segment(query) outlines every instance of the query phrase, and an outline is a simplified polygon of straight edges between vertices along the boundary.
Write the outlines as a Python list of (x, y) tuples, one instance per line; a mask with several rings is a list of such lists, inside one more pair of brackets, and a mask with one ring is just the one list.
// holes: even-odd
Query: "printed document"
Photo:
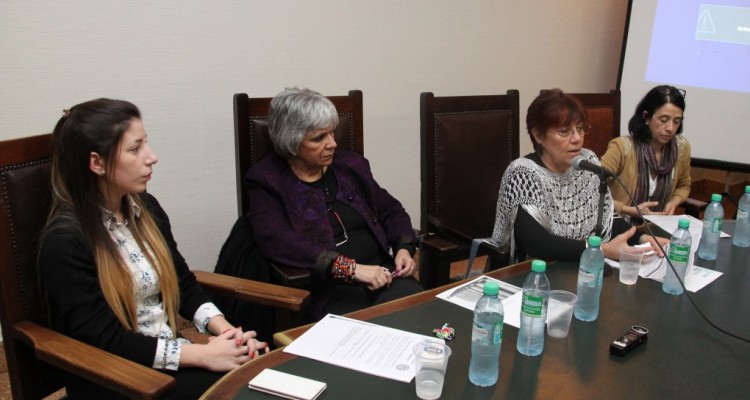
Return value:
[(415, 345), (423, 341), (432, 341), (444, 344), (444, 340), (430, 336), (421, 335), (336, 315), (329, 314), (284, 349), (285, 352), (373, 375), (408, 383), (415, 377), (413, 349)]
[[(723, 273), (716, 271), (693, 265), (694, 258), (701, 238), (703, 226), (703, 221), (688, 215), (645, 215), (644, 218), (670, 234), (676, 230), (678, 226), (678, 220), (681, 218), (689, 219), (690, 225), (688, 229), (691, 236), (692, 243), (692, 247), (684, 283), (687, 290), (692, 292), (696, 292), (720, 277)], [(644, 256), (644, 261), (639, 272), (640, 277), (651, 279), (662, 282), (666, 274), (667, 269), (669, 265), (665, 259), (652, 254), (647, 260)], [(611, 259), (606, 259), (606, 262), (614, 268), (619, 268), (619, 262)], [(730, 237), (730, 235), (722, 231), (720, 237)], [(668, 254), (668, 246), (665, 246), (665, 254)]]
[(464, 284), (440, 293), (436, 297), (443, 299), (467, 309), (473, 312), (476, 304), (483, 294), (483, 286), (486, 281), (493, 281), (498, 283), (500, 290), (498, 296), (502, 301), (504, 309), (504, 323), (518, 328), (520, 325), (521, 288), (488, 276), (483, 275)]

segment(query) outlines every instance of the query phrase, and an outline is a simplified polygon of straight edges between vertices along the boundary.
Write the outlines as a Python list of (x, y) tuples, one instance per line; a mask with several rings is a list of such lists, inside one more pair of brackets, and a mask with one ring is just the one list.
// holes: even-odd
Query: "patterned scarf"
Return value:
[[(636, 155), (638, 162), (638, 171), (637, 184), (635, 194), (636, 205), (648, 201), (656, 201), (659, 203), (656, 207), (652, 207), (652, 211), (662, 211), (666, 203), (669, 199), (672, 176), (678, 153), (677, 142), (674, 138), (663, 148), (661, 164), (657, 165), (656, 157), (653, 148), (649, 143), (645, 143), (638, 141), (634, 141), (636, 146)], [(648, 196), (649, 191), (650, 171), (656, 171), (656, 187), (653, 196)]]

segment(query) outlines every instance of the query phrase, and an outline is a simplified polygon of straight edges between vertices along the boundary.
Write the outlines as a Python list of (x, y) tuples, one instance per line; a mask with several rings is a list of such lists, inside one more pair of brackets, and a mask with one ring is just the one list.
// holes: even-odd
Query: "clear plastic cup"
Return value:
[(577, 297), (576, 294), (562, 290), (550, 290), (548, 315), (547, 318), (547, 333), (550, 337), (559, 338), (565, 338), (568, 334), (570, 325)]
[(619, 252), (620, 256), (620, 264), (619, 279), (621, 283), (628, 285), (632, 285), (636, 283), (643, 259), (643, 249), (627, 246), (621, 247)]
[(448, 359), (451, 354), (451, 350), (447, 345), (436, 342), (425, 341), (414, 345), (413, 350), (415, 356), (416, 388), (416, 393), (419, 398), (425, 400), (434, 400), (440, 397), (442, 392)]

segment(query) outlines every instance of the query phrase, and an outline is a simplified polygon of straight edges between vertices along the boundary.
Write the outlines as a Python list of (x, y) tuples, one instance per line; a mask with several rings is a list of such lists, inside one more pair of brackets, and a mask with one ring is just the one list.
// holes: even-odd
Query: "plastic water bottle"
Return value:
[(544, 345), (544, 335), (550, 288), (550, 283), (545, 273), (546, 269), (546, 262), (541, 260), (534, 260), (532, 263), (532, 271), (527, 277), (523, 286), (522, 302), (520, 316), (520, 328), (517, 341), (517, 349), (519, 353), (529, 356), (536, 356), (542, 353)]
[(574, 313), (575, 317), (582, 321), (593, 321), (597, 319), (599, 311), (599, 302), (602, 285), (604, 262), (604, 257), (600, 247), (601, 245), (601, 238), (597, 236), (590, 236), (588, 239), (589, 246), (583, 253), (580, 260), (577, 287), (577, 299), (575, 304)]
[(469, 379), (475, 385), (484, 387), (493, 385), (497, 382), (499, 371), (499, 357), (501, 349), (503, 332), (504, 310), (501, 300), (498, 298), (499, 286), (497, 282), (489, 281), (484, 283), (483, 290), (483, 295), (476, 304), (474, 311), (472, 334), (471, 360), (469, 370)]
[[(681, 218), (678, 222), (678, 228), (671, 237), (669, 248), (668, 257), (677, 273), (684, 284), (685, 273), (688, 266), (691, 250), (692, 241), (690, 233), (688, 230), (689, 226), (689, 219)], [(683, 286), (681, 285), (671, 267), (668, 264), (662, 288), (665, 293), (676, 295), (682, 294), (684, 290)]]
[(740, 247), (750, 247), (750, 185), (745, 187), (745, 192), (739, 201), (734, 235), (733, 236), (733, 245)]
[(723, 224), (724, 212), (721, 202), (722, 198), (721, 194), (712, 194), (710, 203), (704, 212), (704, 217), (702, 235), (699, 243), (698, 256), (705, 260), (716, 260), (718, 253), (718, 243)]

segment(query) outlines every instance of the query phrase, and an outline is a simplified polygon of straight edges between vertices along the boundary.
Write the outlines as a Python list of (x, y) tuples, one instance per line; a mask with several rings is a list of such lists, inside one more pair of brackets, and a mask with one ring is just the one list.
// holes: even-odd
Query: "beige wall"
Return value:
[[(607, 91), (615, 87), (627, 0), (511, 0), (455, 1), (438, 0), (314, 1), (188, 0), (119, 2), (95, 0), (55, 1), (5, 0), (0, 3), (0, 140), (49, 132), (65, 108), (97, 96), (128, 99), (141, 107), (152, 146), (160, 157), (149, 190), (156, 195), (170, 215), (180, 248), (193, 268), (212, 269), (220, 247), (236, 217), (231, 94), (244, 91), (253, 96), (272, 96), (286, 86), (307, 86), (330, 95), (346, 93), (350, 89), (363, 89), (365, 112), (365, 152), (379, 181), (404, 203), (416, 227), (419, 223), (419, 93), (432, 90), (437, 95), (500, 94), (511, 88), (520, 89), (523, 111), (541, 88), (559, 87), (572, 92)], [(529, 140), (524, 136), (522, 153), (531, 151)]]

